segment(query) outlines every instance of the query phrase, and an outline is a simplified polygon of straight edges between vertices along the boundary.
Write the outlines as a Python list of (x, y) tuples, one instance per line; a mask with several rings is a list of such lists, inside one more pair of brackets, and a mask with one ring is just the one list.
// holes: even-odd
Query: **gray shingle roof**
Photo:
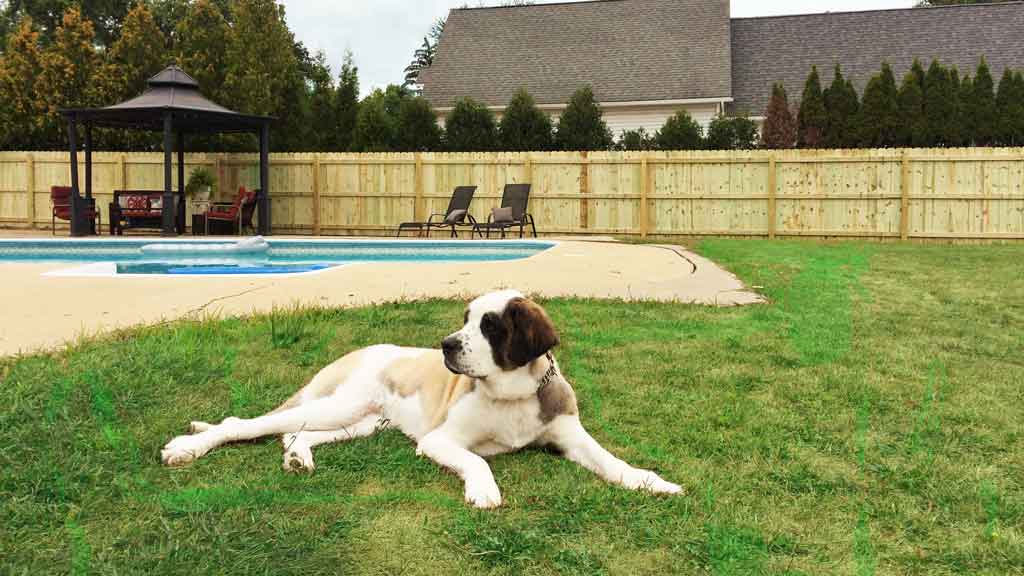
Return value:
[(812, 65), (817, 65), (825, 87), (832, 81), (835, 62), (841, 64), (844, 76), (851, 78), (860, 93), (884, 60), (892, 64), (898, 83), (917, 56), (926, 68), (933, 58), (973, 76), (981, 56), (985, 57), (997, 83), (1005, 67), (1024, 68), (1024, 3), (1009, 3), (756, 18), (732, 19), (732, 81), (734, 101), (731, 109), (761, 116), (767, 104), (772, 82), (783, 81), (792, 101), (799, 98)]
[(505, 105), (520, 86), (525, 86), (540, 105), (563, 103), (582, 85), (591, 84), (599, 101), (608, 102), (729, 97), (731, 86), (728, 0), (607, 0), (590, 2), (533, 5), (524, 7), (452, 9), (432, 67), (423, 73), (424, 94), (435, 107), (448, 107), (458, 97), (469, 96), (495, 106)]

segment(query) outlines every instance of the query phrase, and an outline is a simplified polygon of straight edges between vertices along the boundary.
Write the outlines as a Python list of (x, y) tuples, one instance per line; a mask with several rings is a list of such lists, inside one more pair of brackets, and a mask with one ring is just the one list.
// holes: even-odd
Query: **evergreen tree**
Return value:
[(38, 146), (38, 135), (43, 126), (44, 116), (47, 110), (45, 101), (35, 89), (41, 57), (39, 46), (39, 33), (35, 31), (30, 17), (24, 17), (19, 23), (16, 30), (6, 38), (5, 52), (0, 60), (0, 109), (0, 149), (8, 150), (17, 149), (31, 149)]
[(61, 23), (54, 34), (54, 40), (41, 54), (39, 74), (37, 78), (36, 91), (45, 102), (40, 146), (58, 149), (65, 147), (64, 124), (59, 114), (60, 108), (88, 107), (104, 103), (99, 84), (93, 81), (100, 62), (95, 49), (96, 45), (93, 24), (85, 18), (77, 7), (71, 7), (64, 13)]
[(561, 115), (555, 133), (555, 141), (557, 149), (571, 151), (606, 150), (612, 147), (613, 137), (603, 118), (603, 113), (596, 99), (590, 86), (584, 86), (576, 91), (571, 98), (566, 108)]
[(792, 114), (785, 89), (782, 83), (775, 83), (772, 88), (772, 94), (765, 114), (765, 118), (761, 133), (762, 144), (765, 148), (774, 149), (784, 149), (794, 147), (797, 136), (797, 126)]
[(827, 115), (824, 138), (824, 146), (831, 148), (847, 148), (856, 146), (858, 142), (855, 125), (859, 107), (858, 95), (851, 82), (843, 77), (840, 66), (836, 64), (832, 83), (829, 88), (825, 90), (824, 98)]
[[(973, 98), (973, 79), (968, 74), (958, 81), (956, 79), (956, 70), (950, 77), (951, 88), (953, 92), (955, 115), (950, 132), (952, 138), (949, 145), (956, 146), (973, 146), (973, 135), (970, 127), (971, 117), (971, 109)], [(956, 85), (951, 83), (957, 81)]]
[(351, 148), (358, 115), (359, 99), (359, 90), (358, 69), (355, 65), (351, 51), (346, 51), (336, 90), (334, 119), (336, 123), (330, 130), (333, 136), (332, 150), (346, 151)]
[(910, 70), (914, 75), (918, 84), (922, 88), (922, 92), (923, 91), (925, 84), (926, 73), (924, 69), (922, 64), (918, 58), (915, 58), (913, 62)]
[(816, 66), (812, 66), (812, 70), (806, 81), (798, 114), (798, 146), (805, 148), (816, 148), (822, 146), (824, 134), (828, 121), (820, 80)]
[(704, 148), (703, 129), (685, 109), (681, 109), (668, 119), (655, 137), (658, 148), (662, 150), (698, 150)]
[(294, 38), (284, 21), (284, 9), (273, 0), (236, 0), (230, 5), (233, 24), (226, 49), (227, 69), (225, 79), (225, 91), (232, 95), (234, 108), (244, 113), (275, 116), (279, 119), (271, 126), (271, 145), (276, 150), (287, 150), (302, 142), (309, 123), (309, 117), (304, 115), (302, 98), (307, 95), (299, 71)]
[(933, 59), (925, 76), (924, 92), (925, 96), (925, 108), (926, 142), (929, 147), (955, 146), (954, 141), (957, 130), (950, 123), (956, 123), (956, 91), (959, 86), (953, 86), (951, 77), (937, 59)]
[(922, 147), (928, 145), (928, 128), (923, 105), (923, 91), (919, 81), (919, 76), (911, 69), (905, 76), (898, 94), (898, 98), (900, 125), (898, 140), (899, 146)]
[(996, 101), (999, 120), (998, 144), (1002, 146), (1019, 146), (1024, 145), (1024, 76), (1006, 67), (999, 83)]
[(437, 117), (430, 104), (425, 98), (418, 97), (404, 99), (399, 106), (398, 123), (396, 146), (396, 151), (434, 151), (440, 149), (442, 137), (442, 132), (437, 121)]
[(973, 83), (972, 99), (969, 109), (969, 115), (972, 138), (976, 146), (989, 146), (993, 144), (999, 129), (999, 119), (995, 99), (993, 79), (984, 58), (982, 58), (977, 69)]
[(320, 51), (314, 56), (310, 80), (312, 84), (309, 102), (311, 117), (316, 124), (317, 128), (309, 132), (309, 149), (316, 151), (335, 151), (336, 136), (332, 127), (337, 125), (335, 101), (336, 97), (336, 92), (331, 71), (324, 52)]
[(551, 119), (549, 115), (537, 107), (533, 98), (524, 88), (520, 88), (514, 95), (505, 110), (499, 124), (499, 131), (502, 150), (511, 151), (541, 151), (550, 150), (552, 146), (553, 129)]
[(386, 97), (384, 91), (376, 89), (359, 104), (356, 122), (352, 136), (351, 150), (355, 152), (388, 152), (393, 150), (397, 132), (397, 118), (388, 111), (385, 101)]
[(174, 51), (177, 64), (197, 81), (200, 91), (208, 98), (223, 105), (234, 108), (238, 105), (225, 89), (225, 81), (227, 65), (226, 49), (230, 32), (227, 22), (221, 10), (210, 0), (197, 0), (189, 5), (188, 10), (182, 19), (178, 20), (174, 29), (175, 41)]
[(456, 152), (475, 152), (496, 150), (498, 143), (498, 133), (494, 113), (485, 105), (467, 97), (458, 100), (446, 120), (445, 132), (447, 149)]
[(897, 88), (891, 67), (887, 62), (882, 64), (882, 69), (880, 73), (871, 78), (865, 90), (859, 114), (859, 132), (862, 145), (868, 147), (889, 147), (897, 145), (900, 124)]
[(146, 81), (169, 64), (165, 49), (165, 37), (157, 26), (152, 14), (146, 4), (140, 2), (127, 13), (118, 39), (114, 42), (110, 52), (110, 65), (114, 65), (117, 84), (109, 95), (118, 101), (138, 95), (147, 88)]

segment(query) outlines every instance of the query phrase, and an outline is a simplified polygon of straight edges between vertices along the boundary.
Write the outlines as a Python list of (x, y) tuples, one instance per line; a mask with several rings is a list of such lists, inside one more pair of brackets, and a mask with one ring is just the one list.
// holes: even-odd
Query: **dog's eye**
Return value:
[(481, 319), (480, 326), (482, 331), (488, 331), (494, 328), (495, 320), (495, 315), (492, 313), (485, 313)]

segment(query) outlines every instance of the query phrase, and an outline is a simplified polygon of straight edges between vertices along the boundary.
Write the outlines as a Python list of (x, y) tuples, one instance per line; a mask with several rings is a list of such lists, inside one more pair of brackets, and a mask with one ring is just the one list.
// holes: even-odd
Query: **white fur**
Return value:
[[(560, 449), (564, 455), (607, 480), (630, 489), (669, 494), (679, 493), (682, 489), (650, 471), (633, 468), (604, 449), (586, 432), (575, 413), (558, 416), (546, 423), (541, 420), (537, 378), (527, 366), (505, 371), (495, 364), (490, 344), (480, 331), (480, 318), (489, 311), (500, 315), (510, 299), (522, 296), (516, 291), (504, 291), (487, 294), (470, 303), (467, 323), (454, 334), (464, 345), (456, 367), (459, 372), (475, 378), (475, 388), (451, 406), (444, 421), (431, 431), (428, 417), (422, 413), (418, 393), (404, 398), (392, 392), (383, 380), (383, 369), (396, 359), (416, 357), (425, 351), (388, 345), (372, 346), (361, 353), (358, 366), (327, 397), (313, 398), (304, 393), (298, 406), (252, 419), (226, 418), (219, 426), (194, 421), (191, 434), (174, 438), (162, 449), (162, 461), (168, 465), (185, 465), (224, 443), (280, 434), (285, 449), (283, 467), (289, 471), (312, 471), (315, 466), (311, 449), (316, 445), (369, 435), (383, 426), (395, 426), (418, 443), (416, 452), (457, 473), (465, 482), (465, 499), (475, 507), (490, 508), (501, 505), (501, 494), (484, 457), (513, 451), (532, 445), (550, 444)], [(339, 377), (329, 365), (313, 379)]]

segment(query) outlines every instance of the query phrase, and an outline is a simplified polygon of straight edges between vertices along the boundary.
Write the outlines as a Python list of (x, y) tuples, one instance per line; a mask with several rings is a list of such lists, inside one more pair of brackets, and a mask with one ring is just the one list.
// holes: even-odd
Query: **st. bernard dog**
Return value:
[(313, 446), (369, 435), (384, 427), (396, 427), (416, 442), (418, 453), (457, 473), (465, 483), (465, 500), (479, 508), (492, 508), (502, 504), (501, 494), (485, 458), (531, 446), (550, 446), (608, 481), (633, 489), (673, 495), (682, 489), (653, 472), (632, 467), (605, 450), (586, 431), (580, 421), (574, 391), (561, 372), (551, 351), (559, 339), (545, 310), (516, 291), (498, 291), (476, 298), (466, 309), (463, 327), (443, 340), (441, 350), (378, 345), (351, 352), (319, 372), (306, 386), (269, 414), (250, 419), (228, 418), (216, 425), (193, 421), (190, 434), (174, 438), (161, 451), (164, 465), (186, 465), (224, 443), (282, 434), (285, 471), (313, 471)]

